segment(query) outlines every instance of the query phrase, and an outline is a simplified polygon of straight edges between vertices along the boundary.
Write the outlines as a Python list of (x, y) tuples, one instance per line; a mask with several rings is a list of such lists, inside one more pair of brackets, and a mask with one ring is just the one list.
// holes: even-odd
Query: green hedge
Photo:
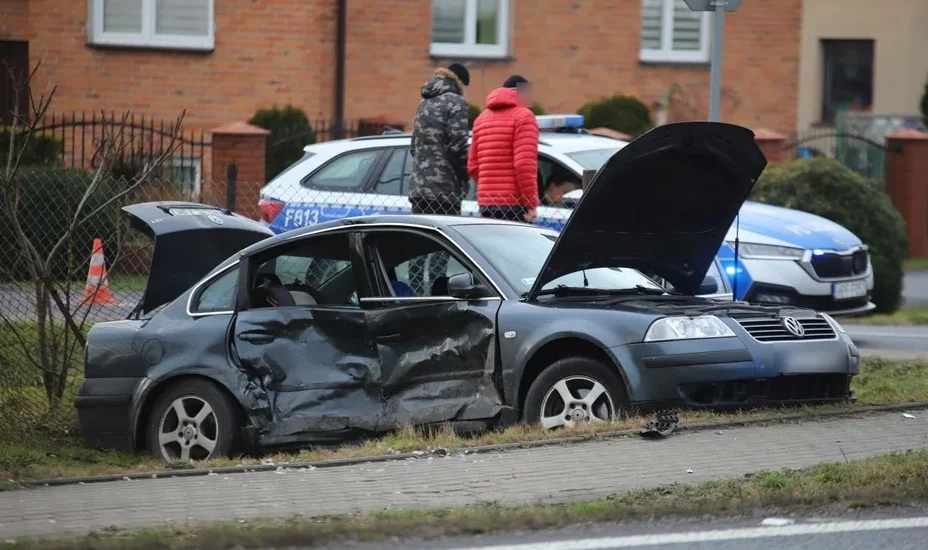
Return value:
[(893, 312), (900, 306), (904, 271), (903, 266), (908, 245), (903, 218), (876, 181), (867, 179), (833, 159), (819, 158), (797, 160), (768, 166), (755, 187), (752, 198), (759, 201), (816, 214), (844, 226), (869, 246), (875, 281), (873, 301), (881, 312)]
[(604, 98), (584, 104), (578, 111), (585, 118), (585, 126), (590, 129), (604, 127), (628, 134), (634, 137), (642, 134), (654, 127), (650, 111), (646, 105), (634, 96), (617, 94), (611, 97)]
[[(17, 176), (21, 181), (22, 196), (20, 201), (18, 218), (30, 240), (42, 256), (46, 257), (72, 220), (75, 208), (91, 182), (92, 175), (85, 171), (73, 169), (30, 167), (21, 168)], [(80, 226), (75, 233), (69, 247), (62, 247), (52, 267), (56, 280), (80, 281), (86, 278), (94, 238), (98, 237), (104, 239), (104, 244), (116, 242), (115, 235), (118, 228), (120, 205), (117, 201)], [(20, 254), (21, 246), (17, 242), (8, 220), (0, 218), (0, 279), (26, 280), (30, 276)], [(107, 180), (92, 196), (82, 212), (88, 214), (99, 207), (122, 188), (114, 180)], [(106, 259), (113, 261), (111, 255)]]
[[(51, 136), (42, 134), (36, 134), (31, 137), (20, 160), (20, 166), (51, 166), (57, 164), (63, 151), (63, 142)], [(0, 128), (0, 167), (6, 168), (11, 136), (11, 127)], [(15, 148), (17, 152), (21, 150), (25, 137), (21, 129), (19, 130)]]
[(258, 110), (249, 121), (250, 124), (269, 130), (270, 134), (267, 139), (266, 164), (266, 180), (271, 180), (303, 156), (303, 150), (305, 146), (316, 142), (316, 136), (304, 111), (291, 105), (280, 107), (276, 106)]

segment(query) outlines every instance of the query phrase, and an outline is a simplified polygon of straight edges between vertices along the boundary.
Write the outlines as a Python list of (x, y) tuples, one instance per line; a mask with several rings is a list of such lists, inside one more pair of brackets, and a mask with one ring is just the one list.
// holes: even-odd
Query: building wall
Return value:
[(42, 91), (57, 85), (54, 112), (108, 109), (171, 119), (186, 109), (186, 127), (208, 128), (232, 121), (248, 119), (258, 108), (291, 102), (304, 108), (310, 116), (328, 115), (333, 96), (332, 39), (334, 32), (334, 3), (323, 0), (219, 0), (215, 6), (216, 43), (214, 52), (202, 53), (174, 51), (87, 47), (88, 0), (29, 0), (30, 56), (33, 64), (41, 59), (42, 65), (34, 90)]
[[(650, 104), (662, 98), (675, 83), (684, 87), (685, 102), (692, 105), (695, 116), (708, 117), (709, 65), (648, 65), (638, 62), (641, 2), (634, 0), (587, 0), (583, 2), (554, 2), (550, 0), (515, 0), (514, 4), (511, 61), (469, 62), (472, 81), (467, 100), (482, 106), (486, 94), (515, 72), (535, 81), (535, 98), (550, 112), (572, 112), (589, 100), (616, 93), (635, 94)], [(722, 119), (755, 127), (766, 126), (785, 133), (795, 130), (801, 5), (802, 0), (751, 0), (725, 19)], [(411, 119), (419, 99), (418, 89), (434, 68), (450, 62), (429, 57), (430, 2), (426, 1), (381, 0), (377, 2), (350, 2), (346, 108), (348, 117), (385, 114)]]
[(875, 39), (874, 66), (874, 94), (872, 112), (886, 114), (918, 114), (918, 105), (928, 73), (928, 0), (884, 0), (880, 2), (869, 0), (805, 0), (803, 7), (803, 21), (799, 89), (798, 127), (805, 128), (820, 120), (823, 89), (824, 59), (821, 39)]
[(24, 40), (28, 39), (28, 32), (27, 17), (29, 0), (2, 0), (0, 3), (0, 40)]
[[(58, 86), (55, 111), (105, 109), (169, 118), (187, 109), (187, 127), (206, 127), (248, 118), (259, 107), (291, 102), (312, 116), (330, 117), (333, 109), (335, 1), (315, 0), (222, 0), (216, 2), (216, 48), (212, 53), (175, 52), (87, 47), (87, 0), (28, 0), (30, 56), (44, 63), (35, 90)], [(641, 4), (636, 0), (587, 0), (583, 2), (554, 2), (550, 0), (515, 0), (514, 4), (511, 59), (500, 61), (469, 62), (473, 80), (467, 99), (481, 105), (486, 94), (512, 73), (522, 74), (535, 82), (537, 100), (550, 112), (571, 112), (589, 100), (616, 93), (635, 94), (650, 104), (664, 97), (675, 85), (684, 91), (674, 94), (676, 110), (691, 118), (707, 117), (709, 64), (690, 65), (644, 64), (638, 61)], [(435, 68), (451, 61), (429, 56), (430, 2), (426, 0), (349, 0), (346, 97), (346, 117), (386, 116), (409, 122), (419, 100), (419, 88)], [(801, 0), (752, 0), (726, 17), (722, 113), (724, 121), (791, 132), (796, 124)], [(3, 6), (27, 4), (27, 0), (3, 0)]]

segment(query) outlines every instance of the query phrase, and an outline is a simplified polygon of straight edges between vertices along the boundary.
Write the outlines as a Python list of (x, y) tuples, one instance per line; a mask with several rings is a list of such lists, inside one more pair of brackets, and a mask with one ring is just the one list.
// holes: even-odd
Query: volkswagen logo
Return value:
[(223, 220), (219, 217), (211, 214), (207, 216), (209, 220), (218, 225), (222, 225), (223, 224)]
[(783, 320), (783, 324), (787, 331), (788, 331), (793, 335), (801, 339), (804, 335), (804, 328), (800, 322), (796, 319), (792, 317), (785, 317)]

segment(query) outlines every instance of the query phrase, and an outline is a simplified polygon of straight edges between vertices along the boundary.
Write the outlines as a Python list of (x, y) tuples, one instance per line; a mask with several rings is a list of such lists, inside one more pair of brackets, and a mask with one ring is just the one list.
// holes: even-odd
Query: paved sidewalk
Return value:
[(565, 446), (517, 450), (494, 454), (464, 455), (334, 468), (128, 481), (35, 489), (0, 493), (0, 541), (21, 537), (84, 533), (116, 526), (124, 529), (267, 517), (313, 516), (374, 511), (385, 508), (453, 507), (486, 501), (509, 503), (550, 502), (592, 498), (632, 489), (652, 487), (675, 482), (693, 482), (726, 478), (761, 470), (802, 467), (928, 446), (928, 411), (913, 411), (915, 419), (904, 418), (900, 412), (797, 424), (736, 428), (723, 431), (683, 433), (658, 441), (630, 438)]

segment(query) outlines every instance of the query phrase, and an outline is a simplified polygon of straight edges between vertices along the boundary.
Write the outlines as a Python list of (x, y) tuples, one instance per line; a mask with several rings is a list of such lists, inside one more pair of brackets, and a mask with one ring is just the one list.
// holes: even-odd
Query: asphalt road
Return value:
[(859, 325), (845, 325), (845, 328), (863, 355), (879, 356), (891, 359), (901, 359), (928, 358), (928, 327), (924, 326), (907, 327)]
[[(877, 513), (872, 518), (788, 519), (789, 525), (767, 526), (760, 521), (733, 523), (711, 521), (680, 526), (655, 525), (637, 526), (610, 526), (474, 538), (456, 538), (443, 541), (380, 543), (375, 547), (387, 550), (395, 548), (441, 550), (613, 550), (621, 549), (692, 550), (782, 550), (805, 549), (826, 550), (925, 549), (928, 536), (928, 517), (914, 514), (897, 513), (889, 516)], [(367, 550), (367, 545), (355, 547)]]
[(905, 305), (911, 307), (928, 305), (928, 271), (916, 271), (905, 274), (903, 293)]

